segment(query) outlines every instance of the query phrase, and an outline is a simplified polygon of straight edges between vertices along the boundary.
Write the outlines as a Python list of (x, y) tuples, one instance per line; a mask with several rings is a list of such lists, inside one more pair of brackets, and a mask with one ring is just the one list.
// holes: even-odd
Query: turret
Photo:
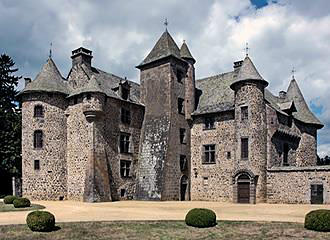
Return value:
[[(266, 113), (264, 97), (264, 90), (268, 83), (260, 75), (249, 57), (247, 55), (239, 69), (237, 78), (233, 82), (230, 87), (235, 91), (235, 126), (237, 146), (236, 153), (237, 158), (236, 171), (238, 173), (242, 173), (243, 171), (245, 177), (248, 176), (250, 184), (250, 195), (249, 203), (262, 202), (266, 201)], [(240, 174), (237, 174), (234, 181), (236, 187), (240, 178)], [(237, 189), (234, 192), (234, 202), (238, 202)]]
[(62, 200), (67, 198), (67, 180), (66, 157), (66, 123), (65, 110), (67, 105), (66, 101), (66, 97), (68, 93), (67, 83), (62, 77), (51, 57), (50, 57), (42, 68), (41, 72), (37, 75), (35, 79), (27, 84), (20, 94), (22, 102), (22, 161), (23, 189), (23, 195), (32, 199), (55, 200)]
[(187, 120), (192, 120), (191, 114), (195, 109), (195, 90), (196, 92), (195, 85), (195, 70), (194, 65), (196, 61), (195, 60), (190, 52), (188, 47), (185, 41), (184, 41), (180, 49), (180, 57), (188, 62), (188, 68), (187, 73), (185, 77), (184, 83), (185, 87), (185, 116)]

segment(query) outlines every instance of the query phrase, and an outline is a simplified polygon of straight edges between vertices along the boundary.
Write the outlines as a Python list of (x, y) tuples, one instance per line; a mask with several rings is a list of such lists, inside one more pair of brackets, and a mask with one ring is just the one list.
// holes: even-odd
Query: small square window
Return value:
[(40, 160), (34, 160), (34, 170), (40, 170)]
[(231, 159), (231, 152), (229, 150), (227, 153), (227, 159)]
[(208, 186), (208, 177), (203, 177), (203, 184), (204, 186)]
[(214, 129), (215, 127), (215, 121), (214, 117), (205, 117), (204, 122), (204, 129)]

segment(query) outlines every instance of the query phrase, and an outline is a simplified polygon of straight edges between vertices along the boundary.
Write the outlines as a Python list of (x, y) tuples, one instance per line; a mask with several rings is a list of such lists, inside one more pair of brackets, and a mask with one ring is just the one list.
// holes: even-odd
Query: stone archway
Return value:
[(184, 174), (181, 178), (180, 183), (180, 200), (183, 201), (188, 200), (188, 177), (185, 175)]
[(251, 171), (246, 170), (244, 171), (238, 171), (233, 177), (233, 202), (236, 203), (250, 203), (255, 204), (256, 202), (256, 184), (257, 180), (256, 180), (258, 177), (254, 175)]

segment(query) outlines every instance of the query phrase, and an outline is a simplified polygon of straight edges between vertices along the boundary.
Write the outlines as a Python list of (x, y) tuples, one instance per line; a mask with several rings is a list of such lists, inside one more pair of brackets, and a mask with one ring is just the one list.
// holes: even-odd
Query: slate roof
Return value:
[(69, 89), (67, 81), (62, 77), (54, 62), (50, 57), (45, 64), (43, 66), (41, 72), (37, 75), (35, 79), (29, 83), (27, 85), (19, 94), (20, 95), (24, 93), (35, 92), (55, 92), (59, 93), (68, 94), (69, 93)]
[(181, 58), (185, 59), (189, 59), (193, 60), (194, 64), (196, 61), (193, 57), (185, 41), (184, 41), (180, 49), (180, 54)]
[(259, 73), (253, 63), (249, 57), (250, 56), (246, 56), (239, 70), (238, 75), (234, 82), (232, 83), (231, 87), (232, 89), (235, 83), (236, 85), (236, 83), (249, 80), (260, 81), (266, 86), (268, 85), (268, 82), (264, 80), (262, 76)]
[(143, 61), (137, 66), (138, 68), (145, 65), (158, 60), (171, 56), (181, 59), (180, 52), (180, 51), (177, 45), (170, 34), (169, 34), (167, 30), (166, 30), (159, 39), (151, 51)]
[[(232, 84), (245, 79), (257, 79), (265, 81), (257, 71), (254, 66), (251, 60), (248, 58), (250, 67), (243, 69), (243, 71), (251, 74), (242, 73), (242, 68), (237, 75), (237, 71), (233, 71), (197, 80), (196, 81), (196, 87), (199, 91), (201, 93), (196, 110), (194, 111), (193, 115), (197, 115), (213, 113), (231, 110), (234, 110), (234, 92), (231, 88)], [(309, 109), (295, 80), (292, 80), (290, 84), (285, 98), (281, 98), (272, 94), (268, 89), (265, 89), (265, 100), (273, 109), (282, 114), (288, 116), (288, 114), (284, 111), (295, 107), (296, 111), (291, 114), (298, 120), (305, 123), (317, 125), (320, 129), (324, 126)], [(245, 69), (251, 69), (248, 71)]]

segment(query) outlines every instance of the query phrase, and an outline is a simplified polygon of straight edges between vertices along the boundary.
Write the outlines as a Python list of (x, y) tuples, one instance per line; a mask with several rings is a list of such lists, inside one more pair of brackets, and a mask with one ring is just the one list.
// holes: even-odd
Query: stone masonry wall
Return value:
[[(234, 167), (236, 163), (235, 140), (234, 117), (234, 111), (217, 114), (215, 117), (215, 129), (204, 130), (204, 118), (201, 116), (195, 119), (191, 132), (191, 200), (216, 201), (233, 202), (233, 196), (232, 177), (234, 173)], [(203, 146), (206, 144), (216, 144), (216, 164), (202, 164)], [(230, 152), (230, 158), (226, 155)]]
[[(56, 94), (38, 93), (23, 95), (22, 102), (22, 162), (23, 196), (35, 200), (53, 200), (66, 199), (67, 195), (67, 182), (66, 159), (66, 119), (65, 115), (66, 101), (64, 96)], [(43, 134), (43, 148), (39, 149), (34, 148), (34, 130), (42, 130)], [(43, 106), (44, 118), (34, 117), (34, 106), (39, 105)], [(40, 170), (34, 170), (34, 160), (40, 160)]]
[(311, 204), (311, 184), (323, 184), (324, 190), (323, 197), (325, 205), (330, 203), (330, 166), (314, 167), (285, 167), (273, 169), (269, 169), (267, 173), (267, 203), (281, 203), (304, 204)]

